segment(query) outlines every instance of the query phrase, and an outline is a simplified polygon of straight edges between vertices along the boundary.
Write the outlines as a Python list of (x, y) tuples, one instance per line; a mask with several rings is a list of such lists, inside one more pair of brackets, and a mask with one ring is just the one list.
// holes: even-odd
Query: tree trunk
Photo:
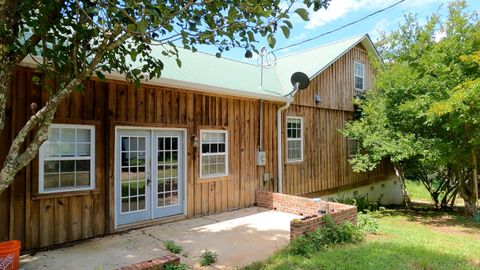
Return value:
[(471, 151), (472, 161), (473, 175), (472, 180), (473, 178), (473, 185), (472, 204), (472, 212), (473, 216), (478, 214), (478, 209), (477, 205), (478, 199), (478, 172), (477, 159), (477, 155), (475, 146), (473, 146)]
[(403, 169), (401, 165), (397, 163), (394, 163), (394, 168), (397, 176), (400, 181), (401, 181), (402, 187), (403, 198), (405, 206), (408, 208), (411, 206), (411, 201), (406, 188), (405, 182), (405, 178)]
[[(54, 117), (56, 110), (61, 102), (66, 96), (70, 95), (73, 90), (82, 80), (74, 79), (68, 83), (68, 85), (50, 97), (45, 106), (34, 115), (32, 115), (28, 121), (16, 136), (13, 141), (0, 173), (0, 194), (8, 188), (13, 181), (16, 174), (35, 158), (42, 143), (47, 139), (48, 129)], [(20, 153), (20, 149), (24, 144), (27, 137), (33, 130), (35, 130), (32, 141), (27, 146), (23, 153)]]
[(0, 24), (4, 29), (0, 36), (0, 133), (4, 128), (5, 122), (6, 108), (9, 89), (14, 64), (14, 57), (11, 52), (10, 47), (16, 39), (18, 20), (20, 20), (16, 11), (17, 7), (17, 0), (0, 0)]

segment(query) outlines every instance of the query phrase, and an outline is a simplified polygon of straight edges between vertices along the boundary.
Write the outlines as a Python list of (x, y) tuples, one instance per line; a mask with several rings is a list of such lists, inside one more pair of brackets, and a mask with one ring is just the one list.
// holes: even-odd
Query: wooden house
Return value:
[[(93, 79), (85, 82), (85, 93), (74, 93), (59, 107), (47, 141), (42, 145), (38, 157), (19, 173), (8, 190), (0, 195), (0, 240), (19, 239), (27, 250), (109, 234), (132, 228), (253, 206), (256, 189), (295, 194), (327, 194), (383, 180), (393, 173), (389, 164), (383, 164), (372, 172), (357, 174), (352, 171), (347, 159), (353, 147), (338, 131), (352, 115), (352, 99), (356, 92), (363, 91), (371, 86), (374, 73), (369, 57), (378, 57), (369, 36), (358, 36), (293, 55), (279, 58), (276, 67), (264, 70), (260, 89), (260, 67), (198, 52), (179, 51), (183, 67), (177, 67), (173, 59), (165, 59), (165, 69), (161, 77), (144, 83), (138, 88), (126, 82), (121, 74), (110, 74), (105, 81)], [(13, 138), (31, 115), (31, 103), (42, 104), (46, 101), (45, 91), (32, 83), (33, 65), (27, 60), (16, 68), (12, 81), (7, 113), (6, 127), (0, 135), (0, 163), (4, 159)], [(290, 76), (294, 71), (304, 71), (311, 79), (310, 86), (292, 97), (287, 95), (291, 91)]]

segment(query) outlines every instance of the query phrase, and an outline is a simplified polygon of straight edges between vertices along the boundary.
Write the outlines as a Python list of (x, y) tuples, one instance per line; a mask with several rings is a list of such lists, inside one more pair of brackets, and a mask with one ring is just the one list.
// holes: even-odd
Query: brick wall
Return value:
[(257, 206), (297, 215), (305, 216), (318, 215), (320, 210), (326, 210), (328, 204), (324, 201), (316, 202), (314, 200), (307, 198), (283, 194), (264, 191), (256, 191), (256, 204)]
[[(290, 238), (291, 240), (310, 232), (313, 232), (323, 224), (323, 217), (325, 214), (320, 215), (312, 216), (297, 219), (293, 219), (290, 223)], [(356, 224), (357, 210), (355, 206), (351, 206), (337, 204), (339, 208), (331, 208), (335, 210), (332, 211), (329, 214), (331, 218), (335, 223), (340, 224), (346, 221)], [(343, 206), (348, 206), (344, 208)]]
[(322, 219), (323, 215), (329, 214), (332, 220), (338, 224), (348, 221), (356, 224), (357, 210), (355, 206), (323, 201), (318, 201), (308, 198), (264, 191), (256, 191), (256, 205), (262, 207), (293, 214), (303, 216), (301, 219), (293, 219), (290, 223), (290, 238), (294, 239), (307, 233), (315, 230), (323, 224)]
[(167, 264), (179, 264), (180, 260), (179, 257), (176, 256), (172, 254), (171, 255), (167, 255), (162, 257), (146, 261), (137, 263), (119, 268), (114, 270), (163, 270), (164, 266)]

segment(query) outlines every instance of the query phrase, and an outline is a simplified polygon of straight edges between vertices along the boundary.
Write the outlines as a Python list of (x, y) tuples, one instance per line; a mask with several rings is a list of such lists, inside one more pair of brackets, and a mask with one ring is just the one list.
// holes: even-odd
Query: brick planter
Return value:
[(322, 217), (327, 214), (330, 215), (331, 219), (338, 224), (348, 221), (356, 224), (357, 210), (355, 206), (348, 205), (337, 203), (321, 201), (318, 202), (312, 199), (284, 194), (261, 191), (256, 191), (256, 205), (262, 207), (293, 214), (303, 216), (303, 218), (295, 219), (290, 222), (290, 239), (294, 239), (309, 232), (313, 232), (323, 224)]
[(167, 264), (179, 264), (180, 260), (177, 256), (173, 255), (168, 255), (158, 258), (133, 264), (116, 269), (114, 270), (163, 270), (164, 266)]

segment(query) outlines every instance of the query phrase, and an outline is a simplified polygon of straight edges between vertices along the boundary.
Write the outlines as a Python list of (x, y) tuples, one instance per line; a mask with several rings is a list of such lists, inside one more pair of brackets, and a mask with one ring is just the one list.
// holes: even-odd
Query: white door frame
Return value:
[[(118, 162), (117, 162), (119, 151), (117, 136), (119, 130), (145, 130), (150, 132), (150, 136), (152, 136), (154, 131), (181, 131), (183, 134), (183, 160), (184, 164), (183, 169), (184, 173), (183, 186), (183, 210), (182, 214), (185, 215), (187, 214), (188, 197), (187, 196), (188, 168), (187, 158), (188, 144), (187, 137), (188, 133), (187, 128), (167, 128), (159, 127), (137, 126), (115, 126), (114, 149), (114, 180), (114, 218), (114, 227), (116, 230), (119, 226), (117, 223), (117, 215), (119, 214), (117, 211), (117, 191), (118, 185), (116, 177), (116, 173), (118, 168)], [(153, 147), (151, 147), (150, 154), (152, 158)], [(153, 213), (150, 214), (153, 215)]]

